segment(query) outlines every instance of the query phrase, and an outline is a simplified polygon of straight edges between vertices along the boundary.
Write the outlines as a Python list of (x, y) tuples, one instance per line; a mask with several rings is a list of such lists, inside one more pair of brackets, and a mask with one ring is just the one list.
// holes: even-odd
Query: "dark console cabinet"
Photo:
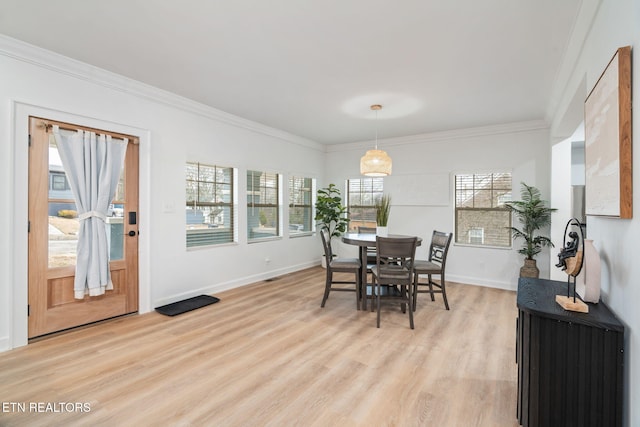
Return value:
[(624, 327), (603, 303), (589, 305), (589, 314), (566, 311), (555, 302), (555, 295), (566, 295), (567, 283), (540, 279), (519, 278), (517, 301), (518, 312), (516, 354), (518, 377), (517, 417), (520, 424), (529, 427), (557, 427), (622, 426)]

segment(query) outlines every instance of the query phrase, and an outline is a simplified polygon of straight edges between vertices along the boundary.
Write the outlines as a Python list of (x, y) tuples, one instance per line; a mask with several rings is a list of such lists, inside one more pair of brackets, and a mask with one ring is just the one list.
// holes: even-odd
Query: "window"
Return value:
[(381, 199), (383, 192), (383, 178), (378, 177), (376, 178), (349, 179), (347, 183), (348, 190), (347, 199), (347, 205), (349, 209), (349, 219), (350, 217), (349, 229), (356, 232), (360, 226), (372, 227), (376, 227), (376, 215), (375, 202)]
[(314, 180), (310, 178), (306, 178), (291, 176), (289, 179), (289, 231), (290, 235), (302, 234), (312, 232), (313, 209), (312, 204), (312, 195), (314, 191)]
[(279, 217), (279, 186), (280, 174), (257, 171), (247, 171), (247, 201), (248, 205), (247, 222), (248, 240), (254, 240), (264, 238), (280, 236)]
[(64, 172), (58, 172), (50, 171), (50, 190), (57, 191), (64, 191), (70, 189), (66, 176)]
[(234, 169), (229, 167), (223, 167), (198, 163), (186, 163), (186, 246), (190, 247), (212, 245), (231, 242), (235, 241), (234, 224)]
[(456, 205), (455, 210), (456, 232), (455, 243), (469, 244), (482, 246), (511, 247), (511, 234), (509, 230), (511, 223), (511, 214), (506, 208), (504, 203), (511, 200), (511, 194), (512, 180), (511, 173), (491, 173), (487, 174), (473, 174), (455, 175), (455, 197)]

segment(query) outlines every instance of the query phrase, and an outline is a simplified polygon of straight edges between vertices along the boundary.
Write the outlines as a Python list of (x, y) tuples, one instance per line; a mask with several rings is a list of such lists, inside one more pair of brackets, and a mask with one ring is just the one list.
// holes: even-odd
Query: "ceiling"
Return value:
[[(472, 127), (545, 119), (560, 66), (583, 0), (401, 0), (233, 0), (106, 0), (1, 0), (0, 5), (0, 33), (180, 95), (224, 111), (324, 144), (373, 140), (377, 126), (380, 139)], [(370, 104), (383, 104), (376, 127)]]

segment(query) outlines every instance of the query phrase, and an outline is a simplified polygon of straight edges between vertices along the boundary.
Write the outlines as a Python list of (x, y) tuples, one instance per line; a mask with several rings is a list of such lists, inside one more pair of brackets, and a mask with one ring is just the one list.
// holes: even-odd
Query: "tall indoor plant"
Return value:
[(375, 202), (376, 216), (377, 234), (379, 235), (386, 236), (391, 204), (391, 195), (383, 195), (380, 199)]
[(347, 207), (343, 205), (340, 190), (333, 184), (328, 184), (330, 186), (317, 190), (316, 209), (316, 215), (314, 219), (317, 221), (319, 226), (328, 228), (330, 237), (338, 237), (347, 230), (349, 219), (347, 216)]
[(514, 215), (522, 225), (521, 229), (513, 226), (509, 228), (514, 239), (524, 239), (522, 248), (517, 251), (525, 256), (524, 264), (520, 271), (520, 277), (539, 277), (539, 272), (536, 263), (535, 256), (541, 252), (542, 248), (546, 246), (550, 247), (554, 246), (550, 238), (544, 235), (537, 234), (538, 231), (549, 226), (551, 222), (551, 213), (557, 210), (547, 206), (547, 202), (540, 199), (540, 192), (536, 187), (528, 185), (522, 182), (521, 196), (522, 200), (506, 202), (505, 205)]
[[(317, 221), (317, 225), (322, 228), (328, 228), (330, 239), (341, 236), (342, 233), (346, 232), (349, 220), (347, 217), (347, 207), (343, 205), (340, 191), (338, 187), (331, 183), (328, 187), (322, 188), (317, 190), (316, 205), (316, 214), (314, 219)], [(323, 266), (325, 261), (323, 255)]]

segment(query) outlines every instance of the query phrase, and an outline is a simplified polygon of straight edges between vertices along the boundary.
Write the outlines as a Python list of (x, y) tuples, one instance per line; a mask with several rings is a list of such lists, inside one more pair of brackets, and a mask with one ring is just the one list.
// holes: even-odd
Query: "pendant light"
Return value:
[(391, 174), (392, 170), (392, 160), (385, 151), (379, 150), (377, 145), (378, 135), (377, 129), (378, 115), (378, 111), (382, 109), (382, 105), (376, 104), (370, 107), (376, 114), (376, 118), (375, 149), (367, 151), (365, 155), (361, 158), (360, 165), (360, 171), (362, 175), (377, 177), (387, 176)]

